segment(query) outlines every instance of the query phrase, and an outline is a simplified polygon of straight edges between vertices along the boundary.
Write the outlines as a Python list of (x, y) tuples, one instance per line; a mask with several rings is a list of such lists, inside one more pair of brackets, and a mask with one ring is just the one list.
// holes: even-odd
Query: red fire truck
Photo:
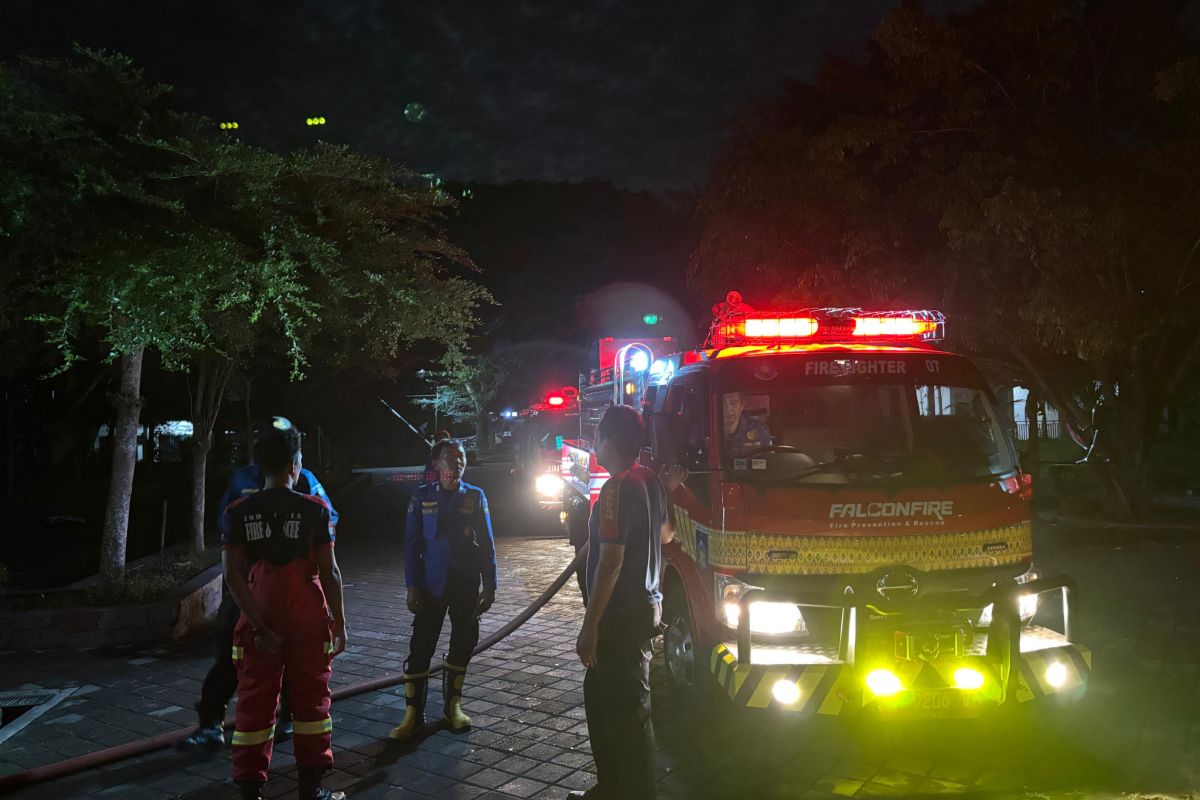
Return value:
[(607, 475), (594, 462), (589, 439), (603, 408), (618, 402), (640, 408), (651, 422), (652, 440), (641, 458), (646, 465), (684, 464), (691, 475), (670, 497), (677, 539), (666, 548), (664, 578), (665, 666), (678, 689), (699, 695), (716, 690), (740, 706), (827, 715), (868, 712), (895, 719), (978, 716), (998, 706), (1081, 697), (1090, 676), (1091, 653), (1074, 637), (1077, 603), (1074, 585), (1066, 576), (1041, 577), (1034, 571), (1030, 517), (1031, 477), (1022, 470), (990, 388), (967, 358), (937, 348), (944, 335), (945, 319), (938, 311), (868, 311), (836, 308), (757, 312), (733, 291), (719, 307), (707, 340), (701, 350), (665, 355), (633, 345), (618, 352), (612, 364), (581, 377), (581, 437), (563, 447), (568, 525), (580, 526)]
[(577, 391), (573, 386), (550, 392), (538, 402), (519, 412), (514, 434), (514, 463), (521, 493), (530, 492), (540, 509), (561, 511), (563, 496), (563, 480), (561, 476), (561, 451), (565, 437), (577, 435), (579, 428), (579, 403)]

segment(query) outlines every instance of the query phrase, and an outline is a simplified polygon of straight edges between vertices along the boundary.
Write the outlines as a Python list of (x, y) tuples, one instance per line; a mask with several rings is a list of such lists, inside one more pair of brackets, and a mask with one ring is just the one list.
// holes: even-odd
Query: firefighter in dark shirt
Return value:
[(596, 428), (594, 447), (597, 459), (612, 475), (604, 485), (591, 516), (587, 576), (589, 600), (576, 651), (587, 669), (584, 682), (585, 709), (598, 783), (586, 792), (572, 792), (567, 797), (599, 799), (642, 800), (654, 797), (654, 747), (650, 716), (649, 666), (652, 640), (661, 618), (661, 590), (662, 544), (673, 537), (666, 513), (666, 492), (687, 477), (682, 470), (670, 470), (665, 488), (655, 473), (635, 462), (646, 435), (642, 419), (634, 409), (616, 405), (607, 410)]
[(298, 494), (292, 488), (302, 470), (299, 433), (293, 428), (266, 432), (260, 444), (261, 466), (266, 479), (263, 490), (235, 501), (225, 511), (223, 558), (225, 580), (242, 613), (234, 632), (233, 656), (238, 668), (238, 693), (233, 740), (233, 777), (244, 798), (262, 798), (274, 741), (274, 725), (284, 668), (288, 670), (294, 723), (294, 752), (299, 774), (301, 799), (340, 800), (345, 796), (321, 787), (322, 774), (332, 766), (330, 696), (331, 659), (346, 648), (346, 632), (340, 572), (334, 555), (329, 506), (322, 498)]

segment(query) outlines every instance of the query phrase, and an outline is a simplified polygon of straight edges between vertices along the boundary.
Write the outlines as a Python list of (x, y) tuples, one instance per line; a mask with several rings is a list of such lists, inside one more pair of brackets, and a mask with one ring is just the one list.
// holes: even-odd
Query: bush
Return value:
[(85, 605), (111, 605), (145, 603), (161, 599), (176, 590), (193, 577), (219, 560), (219, 550), (211, 549), (198, 556), (179, 556), (167, 561), (164, 565), (152, 564), (128, 571), (124, 584), (108, 589), (97, 588), (88, 590), (84, 601)]

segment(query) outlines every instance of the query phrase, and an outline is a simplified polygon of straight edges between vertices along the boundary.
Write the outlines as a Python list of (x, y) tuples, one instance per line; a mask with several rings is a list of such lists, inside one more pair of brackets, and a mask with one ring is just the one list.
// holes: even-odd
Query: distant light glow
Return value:
[(549, 406), (556, 407), (562, 407), (565, 403), (565, 398), (561, 395), (554, 394), (547, 397), (546, 401)]
[(427, 110), (421, 103), (415, 102), (411, 102), (406, 105), (404, 109), (403, 114), (406, 120), (411, 123), (418, 124), (424, 121), (427, 115)]
[(646, 325), (656, 325), (659, 320), (659, 315), (652, 313), (648, 313), (643, 316), (643, 320)]
[(644, 350), (635, 350), (630, 357), (630, 367), (637, 372), (645, 372), (650, 366), (650, 357)]

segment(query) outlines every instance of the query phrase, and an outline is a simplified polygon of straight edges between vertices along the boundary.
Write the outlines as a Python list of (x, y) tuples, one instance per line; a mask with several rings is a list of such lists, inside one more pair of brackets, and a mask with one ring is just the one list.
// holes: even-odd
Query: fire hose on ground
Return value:
[[(171, 747), (194, 731), (194, 725), (107, 748), (0, 778), (0, 794), (6, 794), (42, 783)], [(535, 615), (563, 587), (586, 557), (588, 549), (586, 543), (571, 562), (537, 599), (501, 628), (480, 642), (473, 651), (473, 656), (482, 653), (509, 636)], [(331, 694), (334, 702), (371, 692), (391, 688), (404, 682), (403, 674), (389, 674), (382, 677), (334, 689)], [(444, 661), (431, 668), (430, 675), (444, 670)], [(225, 727), (233, 727), (233, 716), (225, 719)]]

